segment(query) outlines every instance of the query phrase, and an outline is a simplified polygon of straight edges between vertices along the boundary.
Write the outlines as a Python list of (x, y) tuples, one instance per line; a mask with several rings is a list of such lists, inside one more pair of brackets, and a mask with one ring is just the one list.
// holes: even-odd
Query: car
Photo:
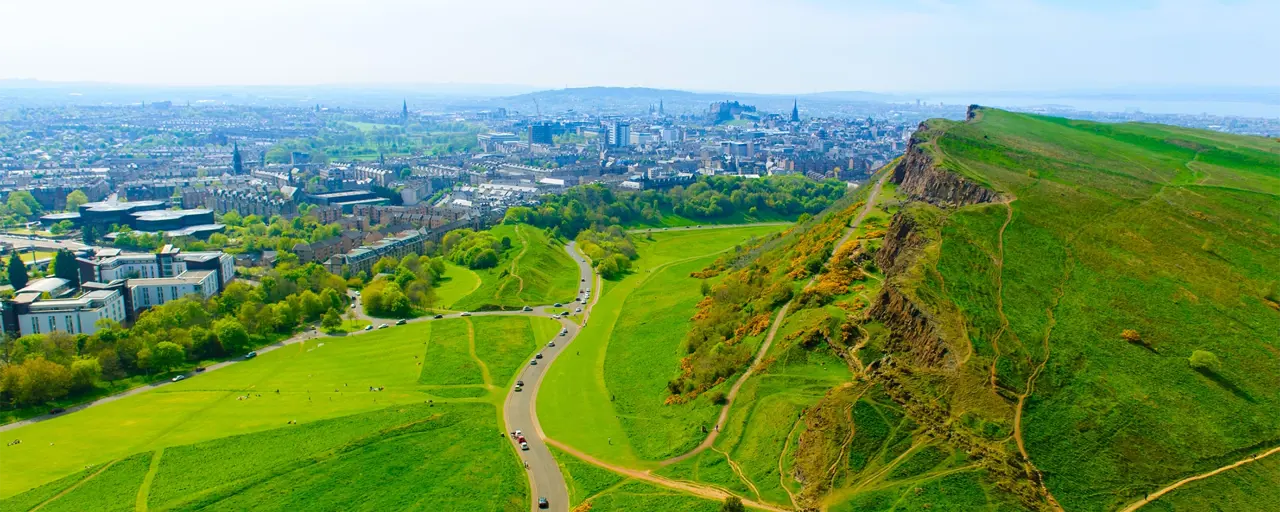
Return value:
[(553, 304), (553, 307), (562, 307), (562, 304), (558, 302), (557, 302)]
[(527, 305), (522, 308), (522, 311), (527, 312), (533, 311), (533, 310), (529, 305), (528, 307)]
[(527, 443), (527, 442), (526, 438), (522, 435), (521, 436), (517, 436), (517, 439), (516, 439), (518, 443)]
[(256, 351), (251, 351), (244, 356), (245, 359), (251, 359), (257, 356), (258, 355)]
[(522, 452), (523, 451), (528, 451), (529, 449), (529, 447), (527, 443), (522, 443), (520, 444)]
[(385, 329), (389, 327), (387, 324), (380, 324), (378, 327), (378, 329)]
[(464, 317), (468, 317), (471, 316), (471, 313), (469, 312), (464, 312), (460, 313), (460, 316)]
[(54, 415), (63, 413), (66, 411), (65, 408), (61, 407), (53, 407), (49, 412), (49, 414)]
[(580, 278), (580, 282), (585, 282), (585, 278), (582, 278), (581, 280)]
[(543, 509), (547, 509), (549, 508), (549, 504), (548, 500), (544, 497), (539, 497), (538, 502), (538, 508)]
[(522, 387), (521, 385), (517, 385), (514, 387), (514, 391), (518, 392), (522, 391)]
[(543, 354), (541, 353), (539, 353), (535, 355), (535, 359), (541, 359), (543, 358)]
[(533, 359), (532, 361), (531, 359), (530, 365), (537, 365), (537, 359)]
[(437, 314), (432, 318), (437, 319), (442, 319), (443, 317), (443, 315), (441, 314)]
[(579, 307), (575, 309), (576, 314), (577, 313), (580, 313), (584, 310), (580, 307)]
[(195, 372), (200, 373), (200, 372), (204, 372), (206, 369), (207, 368), (200, 366), (202, 367), (197, 367), (195, 368)]
[(561, 333), (560, 331), (560, 336), (567, 336), (568, 331), (566, 330), (568, 329), (562, 329)]
[(514, 431), (514, 434), (517, 436), (521, 436), (523, 435), (521, 430), (518, 429)]
[(405, 325), (407, 322), (407, 320), (405, 319), (400, 319), (395, 322), (395, 325)]
[(546, 345), (549, 347), (554, 347), (556, 346), (554, 340), (552, 340)]
[(362, 329), (365, 331), (368, 331), (373, 329), (373, 326), (371, 325), (369, 325)]
[(523, 386), (524, 385), (523, 380), (518, 380), (516, 384), (519, 386)]
[(171, 382), (178, 382), (186, 379), (186, 375), (177, 375), (171, 379)]
[(551, 318), (553, 319), (557, 319), (557, 320), (561, 318), (560, 314), (553, 314)]

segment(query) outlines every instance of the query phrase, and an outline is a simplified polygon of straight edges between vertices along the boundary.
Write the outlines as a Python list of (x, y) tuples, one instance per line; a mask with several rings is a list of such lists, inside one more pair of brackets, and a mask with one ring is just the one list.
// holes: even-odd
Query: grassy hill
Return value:
[(480, 284), (464, 297), (453, 302), (451, 310), (518, 309), (526, 305), (543, 305), (558, 302), (570, 302), (578, 294), (578, 269), (575, 263), (564, 250), (561, 242), (549, 238), (543, 229), (523, 224), (503, 224), (491, 228), (490, 232), (497, 238), (507, 237), (511, 242), (511, 247), (502, 252), (500, 262), (496, 267), (474, 272), (479, 275)]
[[(906, 347), (913, 366), (941, 372), (945, 380), (971, 388), (976, 381), (999, 402), (949, 392), (950, 412), (1014, 437), (1010, 452), (1022, 452), (1043, 476), (1048, 493), (1067, 509), (1115, 509), (1182, 478), (1207, 471), (1280, 443), (1280, 350), (1276, 279), (1280, 278), (1280, 142), (1141, 123), (1110, 125), (979, 109), (969, 122), (932, 121), (916, 138), (924, 159), (945, 173), (997, 193), (985, 202), (940, 208), (926, 203), (959, 189), (946, 177), (911, 189), (917, 201), (897, 223), (923, 239), (895, 258), (882, 255), (882, 263), (902, 265), (892, 284), (906, 301), (932, 317), (932, 335), (903, 333), (888, 346)], [(1196, 350), (1212, 352), (1220, 363), (1197, 369), (1188, 360)], [(925, 358), (919, 344), (941, 342), (941, 355)], [(910, 161), (900, 174), (907, 184), (913, 180)]]

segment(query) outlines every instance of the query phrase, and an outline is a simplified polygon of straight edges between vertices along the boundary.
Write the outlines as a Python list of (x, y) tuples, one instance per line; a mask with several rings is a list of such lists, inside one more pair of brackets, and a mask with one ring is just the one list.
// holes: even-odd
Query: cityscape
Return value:
[(729, 512), (1275, 510), (1280, 496), (1280, 68), (1264, 65), (1280, 6), (1260, 0), (1175, 0), (1138, 5), (998, 0), (990, 2), (654, 2), (642, 4), (372, 0), (364, 4), (229, 0), (226, 4), (58, 1), (0, 6), (0, 17), (19, 21), (1, 34), (0, 114), (0, 510), (655, 511)]

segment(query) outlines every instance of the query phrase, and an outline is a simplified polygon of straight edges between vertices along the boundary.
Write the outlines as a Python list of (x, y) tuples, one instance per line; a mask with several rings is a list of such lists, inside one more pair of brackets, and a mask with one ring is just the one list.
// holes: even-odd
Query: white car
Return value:
[(186, 375), (179, 375), (174, 377), (170, 380), (173, 382), (178, 382), (186, 379)]
[(579, 307), (575, 309), (576, 314), (577, 313), (581, 313), (583, 311), (581, 307)]
[(471, 313), (469, 312), (464, 312), (460, 313), (460, 316), (464, 317), (468, 317), (471, 316)]

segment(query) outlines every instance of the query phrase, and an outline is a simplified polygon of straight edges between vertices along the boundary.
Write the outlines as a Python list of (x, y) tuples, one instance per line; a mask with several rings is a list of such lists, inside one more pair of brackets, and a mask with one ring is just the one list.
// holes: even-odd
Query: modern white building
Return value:
[(58, 329), (73, 334), (94, 334), (97, 330), (97, 321), (106, 318), (119, 322), (126, 320), (126, 308), (123, 294), (117, 290), (94, 290), (75, 298), (40, 300), (37, 294), (25, 294), (17, 296), (12, 302), (17, 308), (17, 322), (21, 335), (48, 333)]
[(128, 288), (131, 299), (132, 312), (136, 318), (137, 313), (151, 307), (158, 306), (188, 295), (196, 295), (206, 299), (216, 294), (220, 290), (216, 272), (208, 270), (188, 270), (174, 277), (147, 279), (132, 279), (128, 281)]

